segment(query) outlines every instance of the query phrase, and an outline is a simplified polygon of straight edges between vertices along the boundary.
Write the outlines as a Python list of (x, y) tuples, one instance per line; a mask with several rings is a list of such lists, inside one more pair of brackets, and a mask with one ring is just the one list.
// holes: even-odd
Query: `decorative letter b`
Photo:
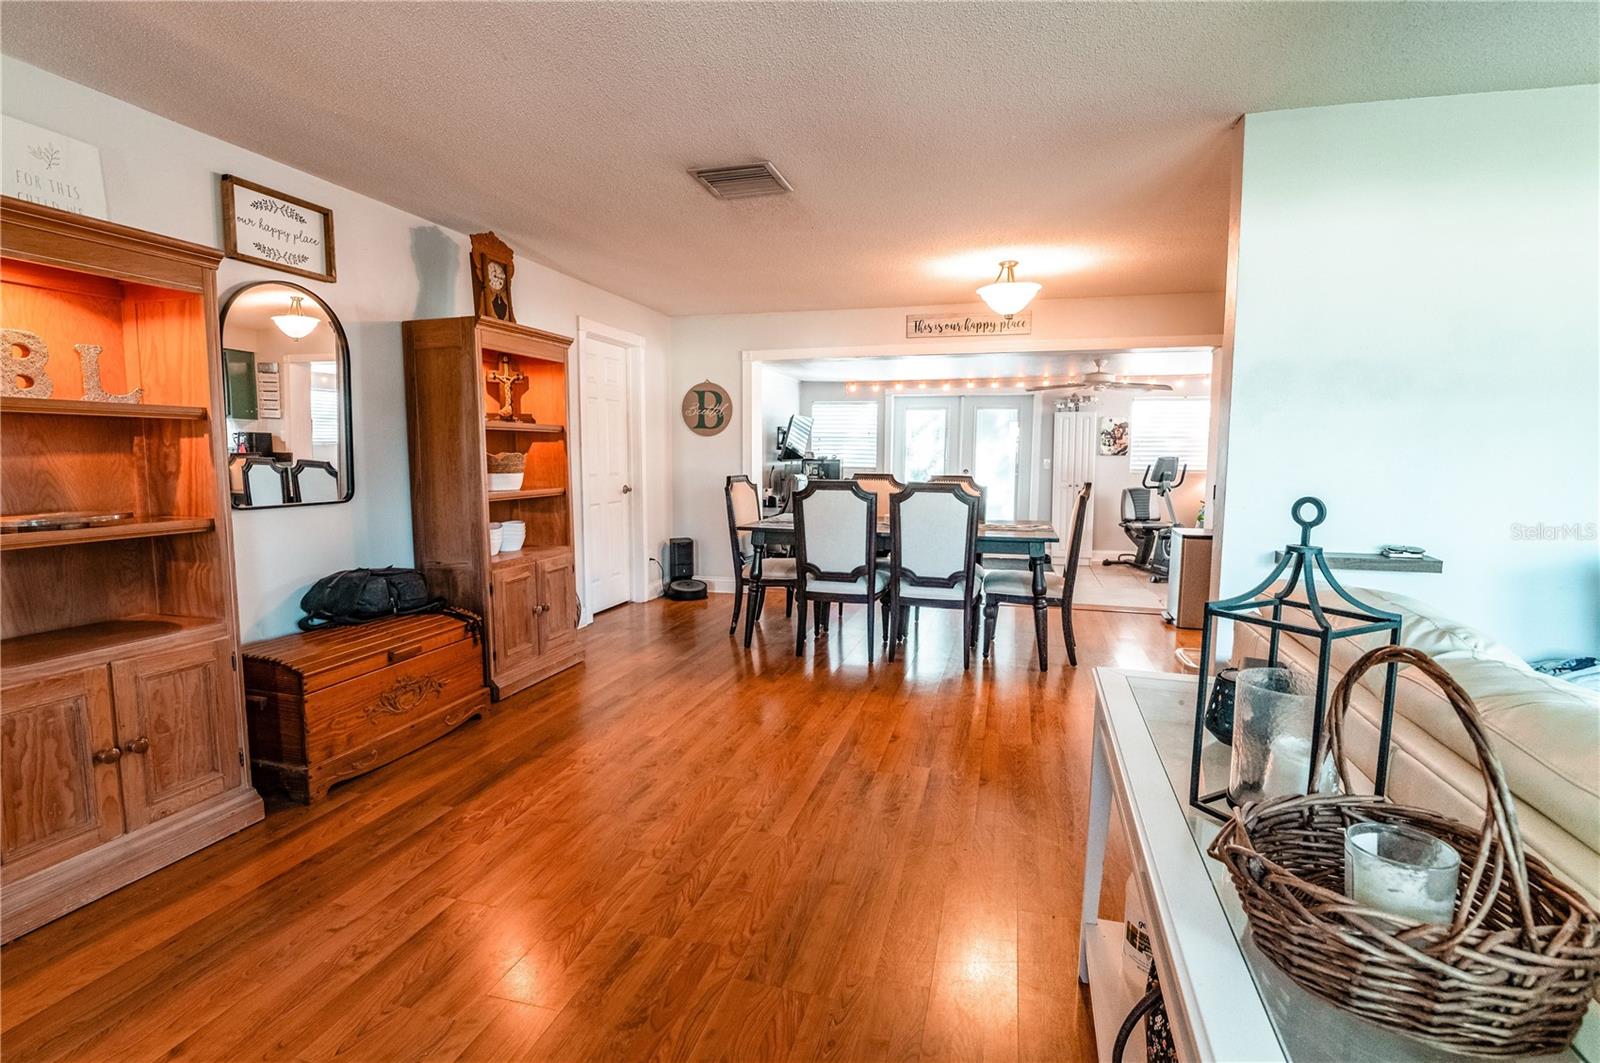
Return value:
[[(48, 347), (42, 337), (32, 332), (19, 329), (0, 329), (0, 395), (47, 399), (53, 394), (53, 384), (45, 368), (49, 355)], [(13, 351), (18, 348), (27, 353), (18, 358)], [(19, 377), (27, 380), (27, 385), (19, 384)]]

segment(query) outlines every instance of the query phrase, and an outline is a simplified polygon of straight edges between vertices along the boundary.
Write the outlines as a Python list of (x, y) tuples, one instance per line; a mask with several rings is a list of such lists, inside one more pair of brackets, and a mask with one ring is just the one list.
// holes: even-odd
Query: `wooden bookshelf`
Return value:
[[(263, 808), (246, 772), (230, 516), (221, 417), (221, 369), (217, 335), (217, 250), (4, 197), (0, 202), (0, 321), (36, 336), (49, 352), (50, 397), (0, 397), (0, 515), (77, 511), (134, 514), (121, 524), (0, 535), (0, 771), (5, 832), (0, 838), (6, 903), (0, 911), (0, 939), (8, 940), (261, 819)], [(75, 345), (99, 346), (102, 389), (115, 395), (142, 388), (140, 403), (89, 401)], [(51, 736), (48, 757), (37, 755), (43, 736)]]
[[(575, 581), (567, 426), (568, 360), (571, 338), (522, 326), (472, 318), (409, 320), (404, 331), (415, 556), (433, 592), (485, 617), (488, 634), (487, 672), (497, 700), (583, 660), (575, 632), (579, 611)], [(487, 490), (487, 454), (512, 451), (525, 455), (523, 481), (516, 491)], [(528, 530), (524, 548), (510, 553), (489, 554), (489, 523), (521, 519)], [(500, 386), (489, 381), (503, 364), (518, 378), (511, 392), (512, 409), (522, 420), (499, 419), (504, 400)]]

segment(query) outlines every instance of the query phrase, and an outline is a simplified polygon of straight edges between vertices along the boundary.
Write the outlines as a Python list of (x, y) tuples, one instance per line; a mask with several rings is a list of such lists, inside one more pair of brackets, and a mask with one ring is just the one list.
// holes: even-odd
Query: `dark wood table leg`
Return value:
[(761, 583), (762, 562), (765, 550), (764, 538), (752, 535), (752, 557), (745, 622), (744, 645), (746, 649), (750, 648), (758, 610), (758, 602)]
[(1033, 575), (1033, 605), (1038, 659), (1041, 672), (1047, 671), (1048, 619), (1046, 596), (1046, 576), (1047, 558), (1041, 554), (1030, 558), (1030, 564)]

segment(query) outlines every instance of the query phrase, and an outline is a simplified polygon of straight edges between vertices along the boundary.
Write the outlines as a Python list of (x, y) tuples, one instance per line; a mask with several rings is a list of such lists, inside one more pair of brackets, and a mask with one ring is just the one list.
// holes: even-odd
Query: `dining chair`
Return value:
[(825, 609), (834, 602), (840, 606), (841, 626), (844, 604), (865, 604), (869, 664), (874, 658), (876, 643), (874, 605), (888, 606), (888, 566), (879, 567), (876, 548), (878, 496), (853, 480), (814, 480), (793, 496), (797, 616), (795, 625), (796, 657), (803, 655), (808, 605), (815, 604)]
[(939, 483), (955, 483), (963, 485), (968, 491), (979, 499), (978, 518), (980, 523), (987, 520), (986, 499), (986, 491), (971, 474), (948, 474), (932, 476), (932, 482)]
[[(1077, 663), (1075, 637), (1072, 622), (1072, 603), (1078, 571), (1078, 557), (1082, 541), (1084, 520), (1092, 485), (1086, 482), (1076, 496), (1068, 547), (1064, 563), (1064, 575), (1049, 571), (1045, 574), (1046, 606), (1059, 606), (1061, 610), (1064, 642), (1069, 664), (1075, 667)], [(984, 657), (988, 657), (992, 649), (999, 606), (1003, 604), (1034, 607), (1032, 571), (1006, 570), (989, 570), (983, 579), (985, 634)], [(1047, 610), (1034, 610), (1036, 648), (1042, 655), (1047, 636)]]
[(729, 632), (730, 636), (736, 633), (747, 584), (750, 588), (750, 611), (747, 617), (744, 643), (747, 649), (752, 641), (754, 625), (763, 609), (767, 585), (781, 586), (786, 591), (785, 616), (790, 615), (793, 607), (795, 580), (795, 561), (791, 558), (764, 557), (759, 579), (753, 575), (752, 551), (749, 533), (739, 531), (739, 525), (753, 523), (761, 519), (759, 491), (749, 478), (743, 475), (726, 477), (725, 495), (735, 583), (735, 598)]
[(878, 497), (877, 511), (880, 517), (890, 514), (891, 500), (898, 494), (906, 489), (906, 485), (895, 478), (892, 473), (876, 472), (857, 472), (852, 478)]
[(977, 634), (982, 585), (975, 575), (975, 549), (978, 525), (978, 499), (959, 483), (915, 483), (893, 496), (890, 503), (891, 551), (891, 631), (887, 658), (892, 661), (904, 631), (908, 611), (914, 607), (958, 609), (962, 617), (963, 668), (969, 671)]

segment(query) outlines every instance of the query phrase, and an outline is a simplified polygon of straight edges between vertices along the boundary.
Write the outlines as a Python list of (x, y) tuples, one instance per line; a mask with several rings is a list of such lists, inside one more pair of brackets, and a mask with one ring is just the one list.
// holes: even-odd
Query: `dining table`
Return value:
[[(979, 524), (974, 553), (981, 558), (1001, 556), (1025, 558), (1032, 573), (1033, 608), (1038, 615), (1048, 608), (1045, 577), (1049, 567), (1048, 546), (1060, 540), (1054, 525), (1046, 521), (986, 521)], [(763, 558), (771, 547), (793, 547), (795, 535), (792, 513), (781, 513), (753, 522), (738, 525), (738, 531), (750, 533), (752, 546), (751, 579), (746, 615), (746, 626), (754, 626), (756, 595)], [(877, 524), (877, 543), (880, 553), (888, 550), (890, 542), (890, 521), (884, 518)], [(1047, 670), (1048, 658), (1045, 640), (1038, 640), (1039, 670)]]

